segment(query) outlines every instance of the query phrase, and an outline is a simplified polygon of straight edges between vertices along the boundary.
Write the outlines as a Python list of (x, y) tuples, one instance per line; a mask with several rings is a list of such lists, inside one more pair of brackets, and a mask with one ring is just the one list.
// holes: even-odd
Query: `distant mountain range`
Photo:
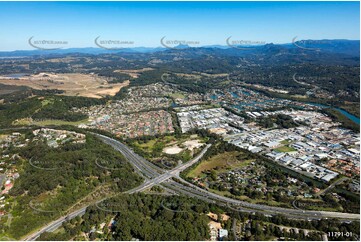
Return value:
[[(193, 47), (186, 45), (179, 45), (170, 50), (178, 49), (181, 50), (212, 49), (217, 49), (225, 51), (225, 53), (229, 52), (229, 54), (233, 53), (235, 49), (240, 49), (245, 50), (245, 52), (266, 53), (287, 51), (290, 52), (300, 49), (307, 51), (327, 52), (337, 54), (342, 54), (354, 57), (360, 57), (360, 40), (295, 40), (293, 43), (283, 44), (275, 44), (271, 43), (263, 45), (249, 46), (240, 46), (214, 45), (198, 47)], [(119, 49), (109, 50), (110, 49), (95, 48), (90, 47), (86, 48), (74, 48), (50, 50), (27, 50), (5, 51), (0, 51), (0, 58), (13, 57), (25, 57), (49, 55), (76, 54), (74, 53), (97, 55), (97, 54), (118, 53), (151, 53), (169, 50), (168, 48), (162, 47), (139, 47)]]

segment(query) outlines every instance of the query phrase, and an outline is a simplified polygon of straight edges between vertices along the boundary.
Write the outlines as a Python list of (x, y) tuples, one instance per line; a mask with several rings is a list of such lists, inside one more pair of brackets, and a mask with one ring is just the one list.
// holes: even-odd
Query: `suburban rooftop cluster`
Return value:
[(35, 130), (34, 129), (33, 133), (35, 136), (34, 141), (40, 139), (41, 139), (45, 140), (48, 146), (55, 148), (59, 147), (59, 146), (68, 142), (74, 143), (78, 143), (78, 144), (87, 142), (86, 141), (86, 136), (85, 134), (77, 133), (72, 131), (62, 130), (58, 130), (46, 128), (43, 128)]
[(252, 111), (288, 107), (292, 107), (305, 108), (309, 109), (318, 110), (319, 108), (313, 105), (308, 104), (300, 102), (283, 99), (275, 98), (266, 96), (258, 92), (238, 86), (235, 86), (228, 89), (215, 89), (210, 93), (206, 95), (207, 100), (210, 100), (212, 103), (224, 105), (234, 110)]
[(212, 129), (215, 133), (232, 132), (240, 132), (236, 127), (240, 126), (243, 122), (243, 118), (229, 112), (222, 108), (215, 108), (199, 110), (192, 110), (192, 107), (187, 108), (183, 108), (184, 112), (178, 112), (177, 114), (180, 124), (183, 133), (195, 128), (202, 129)]
[(116, 115), (111, 114), (103, 116), (95, 120), (89, 125), (79, 125), (79, 127), (84, 128), (88, 127), (95, 128), (108, 131), (117, 135), (120, 136), (120, 135), (132, 138), (134, 137), (152, 135), (169, 133), (173, 133), (174, 131), (172, 120), (172, 117), (169, 112), (162, 110), (157, 111), (141, 112), (136, 113)]
[[(200, 106), (191, 106), (178, 109), (178, 116), (182, 132), (186, 132), (191, 129), (196, 128), (202, 128), (221, 135), (226, 141), (242, 148), (247, 149), (254, 153), (259, 153), (291, 169), (309, 176), (314, 177), (327, 182), (338, 176), (339, 173), (349, 176), (359, 175), (359, 163), (360, 153), (359, 151), (360, 139), (359, 135), (351, 131), (338, 127), (339, 123), (334, 123), (331, 119), (322, 113), (313, 111), (285, 110), (270, 112), (257, 112), (258, 116), (264, 116), (280, 114), (291, 116), (294, 121), (306, 125), (302, 125), (292, 128), (275, 129), (273, 128), (269, 129), (263, 128), (253, 122), (246, 124), (242, 118), (227, 111), (222, 108), (205, 109), (199, 110)], [(329, 165), (328, 162), (335, 162), (333, 160), (342, 161), (344, 165), (336, 166)]]

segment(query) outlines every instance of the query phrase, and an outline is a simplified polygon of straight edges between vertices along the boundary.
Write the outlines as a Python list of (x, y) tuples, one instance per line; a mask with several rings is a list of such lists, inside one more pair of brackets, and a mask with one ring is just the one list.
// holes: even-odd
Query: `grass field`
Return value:
[(199, 177), (202, 173), (203, 172), (207, 170), (211, 170), (216, 169), (218, 173), (219, 172), (224, 172), (222, 171), (230, 170), (236, 168), (241, 168), (249, 164), (255, 160), (240, 160), (236, 157), (242, 153), (237, 151), (232, 151), (234, 152), (227, 152), (220, 154), (214, 156), (207, 160), (202, 162), (188, 173), (187, 176), (192, 178), (197, 177)]
[(11, 238), (6, 235), (0, 235), (0, 241), (15, 241), (15, 239)]
[(284, 153), (288, 152), (297, 151), (297, 150), (291, 147), (284, 145), (286, 146), (282, 146), (275, 149), (273, 150), (280, 152), (284, 152)]
[(151, 140), (145, 143), (140, 143), (136, 142), (136, 146), (137, 145), (142, 148), (146, 150), (151, 150), (154, 146), (157, 140), (153, 139), (155, 140)]
[(31, 125), (45, 126), (54, 125), (78, 125), (83, 123), (87, 123), (88, 121), (89, 120), (85, 119), (83, 120), (82, 120), (74, 122), (59, 120), (52, 120), (34, 121), (29, 124)]
[(287, 145), (291, 143), (290, 140), (284, 140), (279, 143), (286, 145)]
[[(140, 153), (147, 159), (155, 164), (163, 167), (166, 166), (167, 170), (171, 166), (176, 166), (180, 162), (186, 162), (190, 160), (198, 154), (201, 150), (200, 146), (202, 146), (207, 140), (207, 138), (203, 138), (196, 135), (185, 134), (180, 137), (176, 137), (173, 135), (167, 135), (149, 140), (145, 141), (132, 140), (129, 145), (134, 148)], [(164, 162), (168, 164), (164, 165)]]
[(168, 135), (170, 136), (166, 136), (159, 138), (150, 140), (144, 143), (134, 142), (136, 146), (137, 146), (143, 149), (143, 150), (147, 152), (151, 152), (157, 143), (159, 145), (160, 143), (164, 144), (162, 145), (162, 149), (167, 145), (173, 142), (177, 141), (177, 139), (172, 135)]
[(41, 101), (42, 107), (43, 107), (49, 104), (53, 104), (54, 102), (54, 100), (52, 99), (45, 99)]
[(181, 93), (178, 92), (170, 94), (170, 97), (177, 99), (183, 99), (186, 97)]
[(341, 212), (343, 211), (342, 206), (338, 206), (334, 207), (326, 206), (329, 205), (322, 200), (320, 199), (310, 199), (304, 200), (302, 199), (297, 201), (302, 204), (300, 205), (299, 203), (298, 206), (299, 208), (303, 209), (319, 211), (326, 211), (337, 212)]
[[(242, 196), (234, 196), (235, 198), (239, 200), (244, 201), (255, 204), (266, 204), (270, 206), (289, 207), (290, 209), (291, 205), (292, 204), (290, 204), (279, 202), (272, 200), (256, 199), (252, 199), (244, 195), (240, 195)], [(210, 192), (223, 196), (227, 196), (232, 197), (233, 195), (228, 191), (221, 191), (213, 189), (209, 189)]]

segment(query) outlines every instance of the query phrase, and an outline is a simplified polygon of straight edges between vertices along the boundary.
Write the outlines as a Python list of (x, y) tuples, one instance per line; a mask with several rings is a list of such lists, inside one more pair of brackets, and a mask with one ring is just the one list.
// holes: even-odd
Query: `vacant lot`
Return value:
[(197, 155), (201, 151), (201, 147), (203, 146), (207, 139), (208, 138), (203, 138), (196, 135), (183, 134), (181, 137), (176, 137), (173, 135), (167, 135), (151, 139), (146, 141), (138, 140), (133, 140), (129, 143), (136, 151), (147, 159), (160, 167), (168, 169), (176, 166), (180, 162), (184, 162), (188, 161)]
[(175, 99), (184, 99), (185, 97), (185, 95), (179, 92), (174, 93), (170, 94), (170, 98), (171, 97)]
[(172, 147), (167, 147), (163, 149), (163, 152), (167, 154), (172, 154), (170, 155), (175, 154), (179, 154), (182, 150), (183, 152), (183, 149), (178, 147), (179, 146), (170, 146)]
[(64, 95), (71, 96), (81, 96), (95, 98), (101, 98), (108, 95), (113, 96), (123, 87), (129, 85), (129, 81), (123, 82), (124, 83), (109, 84), (106, 78), (91, 74), (69, 73), (64, 74), (44, 73), (40, 73), (40, 74), (28, 76), (18, 77), (20, 78), (4, 77), (0, 76), (0, 84), (20, 86), (26, 86), (38, 90), (59, 90), (64, 91)]
[(153, 68), (142, 68), (144, 69), (130, 70), (117, 70), (113, 72), (116, 72), (126, 74), (133, 78), (138, 78), (139, 76), (142, 72), (154, 70)]
[(215, 170), (218, 172), (220, 172), (237, 168), (241, 168), (247, 165), (254, 160), (245, 160), (236, 158), (242, 153), (237, 151), (232, 151), (234, 152), (225, 152), (214, 156), (207, 160), (202, 162), (187, 174), (188, 177), (198, 177), (203, 173), (201, 172)]

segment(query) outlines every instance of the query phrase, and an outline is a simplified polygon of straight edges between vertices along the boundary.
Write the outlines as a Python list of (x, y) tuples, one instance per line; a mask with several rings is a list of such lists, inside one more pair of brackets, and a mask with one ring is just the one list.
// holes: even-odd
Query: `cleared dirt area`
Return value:
[(144, 69), (132, 70), (117, 70), (113, 72), (116, 72), (126, 74), (133, 78), (138, 78), (139, 74), (146, 71), (150, 71), (154, 69), (152, 68), (142, 68)]
[[(170, 146), (164, 148), (163, 151), (164, 153), (169, 154), (178, 154), (181, 152), (186, 149), (187, 150), (193, 151), (195, 149), (199, 148), (205, 144), (200, 141), (202, 140), (197, 139), (195, 140), (188, 140), (182, 143), (178, 141), (178, 145), (177, 144)], [(182, 147), (177, 146), (179, 145)]]
[(96, 98), (101, 98), (108, 95), (113, 96), (118, 92), (121, 88), (129, 85), (129, 80), (122, 83), (109, 84), (106, 78), (91, 74), (69, 73), (62, 74), (46, 73), (40, 73), (36, 75), (25, 76), (17, 78), (0, 76), (0, 84), (20, 86), (26, 86), (38, 90), (60, 90), (65, 91), (63, 95), (72, 96), (80, 96)]
[(172, 73), (179, 77), (183, 77), (184, 78), (200, 80), (201, 78), (208, 77), (206, 78), (226, 77), (229, 75), (225, 73), (217, 74), (200, 73), (193, 74), (181, 73)]
[(191, 150), (196, 149), (202, 146), (203, 145), (205, 144), (200, 142), (202, 141), (198, 140), (190, 140), (183, 143), (183, 145), (187, 147), (187, 149)]
[(163, 152), (167, 154), (176, 154), (180, 153), (183, 149), (177, 146), (171, 146), (173, 147), (168, 147), (163, 149)]
[(214, 170), (218, 173), (237, 168), (241, 168), (249, 164), (254, 161), (249, 159), (247, 160), (239, 159), (236, 157), (242, 153), (237, 151), (233, 151), (231, 152), (226, 152), (213, 156), (207, 160), (203, 161), (200, 163), (193, 169), (187, 174), (187, 176), (193, 178), (198, 177), (205, 171), (209, 171)]

